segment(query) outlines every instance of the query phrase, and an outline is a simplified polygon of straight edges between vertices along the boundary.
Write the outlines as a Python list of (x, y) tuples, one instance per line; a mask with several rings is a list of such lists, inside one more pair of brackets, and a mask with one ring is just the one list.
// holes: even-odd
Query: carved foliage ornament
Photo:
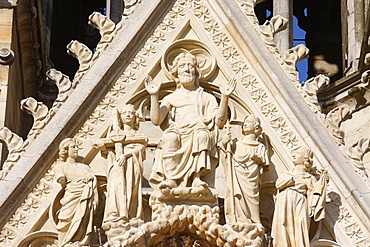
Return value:
[(100, 41), (97, 45), (95, 53), (94, 53), (85, 45), (77, 41), (73, 40), (67, 45), (67, 53), (73, 57), (78, 59), (80, 66), (74, 77), (73, 82), (80, 82), (87, 72), (92, 66), (97, 59), (101, 54), (109, 45), (112, 41), (116, 33), (123, 25), (116, 25), (107, 17), (97, 12), (93, 12), (89, 17), (89, 25), (99, 30), (101, 37)]
[(23, 148), (24, 143), (22, 138), (17, 135), (9, 130), (7, 127), (2, 127), (0, 130), (0, 140), (2, 140), (6, 145), (9, 153), (8, 154), (7, 158), (3, 164), (2, 166), (2, 170), (0, 172), (0, 180), (4, 179), (4, 178), (9, 172), (20, 158), (22, 153), (24, 152), (24, 146)]
[(54, 69), (50, 69), (50, 70), (46, 72), (47, 79), (55, 84), (58, 88), (59, 93), (58, 94), (49, 112), (50, 117), (54, 116), (55, 114), (61, 106), (67, 99), (72, 92), (76, 87), (76, 83), (70, 81), (69, 77), (58, 71)]
[(7, 158), (3, 165), (3, 169), (0, 173), (0, 180), (6, 176), (13, 167), (27, 147), (34, 141), (61, 106), (67, 99), (76, 86), (76, 83), (71, 82), (67, 76), (54, 69), (50, 69), (46, 74), (48, 79), (49, 80), (55, 83), (58, 88), (59, 93), (50, 110), (41, 102), (37, 102), (34, 98), (30, 97), (21, 101), (21, 109), (33, 116), (34, 122), (25, 142), (18, 136), (10, 131), (8, 128), (4, 127), (0, 130), (0, 139), (6, 143), (9, 153)]
[(107, 17), (103, 15), (98, 12), (93, 12), (89, 17), (89, 25), (99, 30), (101, 37), (101, 38), (96, 48), (98, 52), (99, 51), (107, 49), (106, 48), (113, 39), (116, 30), (116, 26), (113, 21), (112, 21)]
[(132, 228), (115, 240), (107, 243), (107, 247), (121, 246), (160, 245), (167, 237), (175, 235), (176, 233), (185, 231), (195, 235), (199, 240), (194, 242), (203, 243), (207, 241), (209, 245), (226, 246), (260, 246), (261, 240), (256, 240), (257, 230), (246, 226), (239, 229), (234, 229), (228, 225), (219, 225), (219, 208), (206, 206), (193, 206), (181, 205), (173, 207), (169, 206), (154, 209), (161, 213), (159, 216), (154, 218), (152, 222), (148, 222), (137, 228)]
[(298, 90), (300, 91), (300, 86), (297, 69), (296, 68), (296, 64), (300, 61), (304, 59), (308, 58), (309, 50), (307, 47), (302, 44), (301, 44), (287, 50), (283, 55), (283, 59), (285, 63), (284, 62), (283, 66), (288, 74), (289, 77)]
[(268, 20), (262, 25), (260, 27), (261, 34), (264, 36), (265, 42), (270, 51), (274, 54), (276, 54), (279, 52), (275, 42), (274, 39), (274, 35), (279, 32), (287, 28), (288, 21), (287, 19), (280, 16), (281, 15), (276, 15), (271, 18), (271, 20)]
[(368, 185), (370, 186), (369, 173), (368, 168), (365, 166), (364, 161), (364, 157), (370, 150), (370, 140), (368, 139), (362, 139), (350, 146), (346, 148), (346, 154), (351, 161), (355, 168), (355, 170)]
[(136, 6), (141, 3), (141, 0), (124, 0), (125, 6), (123, 13), (123, 20), (127, 19), (135, 10)]
[(31, 142), (36, 139), (36, 138), (41, 132), (45, 126), (48, 121), (49, 117), (48, 114), (49, 112), (48, 107), (41, 102), (37, 102), (34, 98), (30, 97), (29, 98), (23, 99), (21, 102), (21, 109), (33, 116), (34, 120), (33, 126), (28, 134), (28, 141)]
[(329, 112), (326, 116), (325, 123), (326, 121), (326, 126), (329, 130), (333, 137), (335, 142), (339, 145), (344, 145), (344, 139), (343, 134), (340, 130), (340, 127), (341, 123), (350, 117), (352, 112), (349, 106), (347, 105), (340, 105)]
[[(361, 81), (364, 85), (364, 87), (368, 87), (369, 86), (370, 78), (370, 70), (367, 70), (362, 74)], [(368, 53), (365, 55), (365, 59), (364, 62), (366, 65), (370, 65), (370, 53)], [(370, 35), (368, 38), (368, 45), (370, 48)]]
[(318, 101), (317, 94), (319, 91), (329, 85), (330, 80), (329, 77), (322, 75), (315, 76), (317, 77), (312, 78), (305, 82), (302, 86), (302, 93), (304, 98), (307, 103), (311, 108), (315, 114), (317, 114), (321, 115), (321, 108)]
[(91, 66), (90, 63), (92, 59), (93, 55), (92, 51), (85, 45), (75, 40), (72, 40), (67, 46), (67, 53), (73, 57), (78, 59), (80, 66), (74, 77), (74, 81), (80, 81), (82, 78), (87, 72)]

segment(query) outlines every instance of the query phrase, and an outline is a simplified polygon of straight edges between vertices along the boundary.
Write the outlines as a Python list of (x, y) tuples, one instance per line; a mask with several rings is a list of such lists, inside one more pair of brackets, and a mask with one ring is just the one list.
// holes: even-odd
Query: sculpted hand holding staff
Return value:
[[(260, 218), (259, 196), (262, 179), (262, 175), (269, 167), (269, 161), (266, 150), (265, 145), (258, 140), (258, 138), (262, 132), (259, 118), (252, 115), (245, 118), (242, 127), (242, 131), (243, 137), (239, 138), (232, 143), (230, 132), (225, 136), (220, 147), (225, 152), (228, 159), (226, 159), (227, 183), (227, 190), (225, 200), (225, 216), (227, 224), (239, 223), (243, 223), (247, 224), (254, 223), (262, 230)], [(228, 147), (226, 151), (225, 147)]]

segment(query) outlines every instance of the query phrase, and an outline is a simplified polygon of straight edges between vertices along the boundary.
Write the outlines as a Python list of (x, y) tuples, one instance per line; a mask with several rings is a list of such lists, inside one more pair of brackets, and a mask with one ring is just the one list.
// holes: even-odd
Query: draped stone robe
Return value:
[(275, 204), (275, 209), (272, 228), (272, 236), (274, 240), (274, 246), (281, 247), (293, 247), (297, 246), (308, 247), (310, 246), (309, 234), (310, 222), (310, 217), (313, 217), (315, 221), (319, 221), (325, 217), (325, 212), (324, 207), (325, 203), (327, 182), (323, 177), (317, 181), (314, 176), (307, 172), (304, 174), (298, 175), (291, 172), (287, 172), (280, 175), (276, 182), (276, 187), (278, 191)]
[(59, 246), (64, 246), (69, 243), (79, 242), (82, 245), (89, 245), (90, 237), (93, 225), (93, 217), (98, 205), (98, 201), (97, 181), (90, 167), (81, 163), (70, 164), (65, 162), (57, 165), (55, 168), (55, 176), (57, 181), (63, 178), (66, 182), (64, 195), (60, 202), (62, 207), (57, 213), (58, 222), (57, 227), (59, 234)]
[[(143, 162), (145, 159), (145, 150), (147, 142), (146, 137), (135, 131), (133, 134), (125, 135), (125, 130), (121, 133), (126, 136), (120, 145), (116, 145), (116, 148), (120, 148), (123, 150), (117, 150), (114, 148), (108, 148), (107, 188), (107, 196), (103, 222), (116, 222), (120, 220), (127, 222), (131, 219), (142, 219), (142, 186)], [(130, 157), (123, 161), (117, 153), (126, 154), (130, 154)]]
[[(215, 125), (215, 115), (217, 114), (218, 106), (216, 99), (214, 96), (204, 91), (200, 86), (196, 91), (191, 92), (186, 99), (179, 95), (175, 92), (167, 96), (162, 100), (161, 107), (165, 106), (170, 110), (164, 124), (161, 125), (165, 127), (164, 136), (168, 133), (175, 133), (178, 137), (178, 141), (176, 151), (165, 153), (161, 147), (164, 137), (160, 140), (159, 148), (156, 150), (155, 159), (149, 182), (153, 188), (157, 188), (160, 182), (167, 179), (171, 179), (179, 182), (178, 186), (190, 186), (193, 178), (195, 174), (206, 174), (211, 168), (211, 164), (217, 156), (216, 144), (217, 138), (217, 128)], [(197, 158), (196, 154), (202, 151), (207, 151), (207, 158), (205, 162), (197, 162)], [(167, 165), (162, 161), (167, 158), (171, 158), (175, 161), (171, 166)]]
[(225, 201), (225, 216), (228, 224), (237, 222), (244, 223), (260, 223), (259, 197), (260, 187), (263, 171), (268, 169), (269, 164), (264, 144), (251, 140), (247, 141), (240, 138), (235, 143), (233, 146), (233, 154), (230, 160), (232, 163), (231, 167), (226, 168), (227, 174), (227, 191)]

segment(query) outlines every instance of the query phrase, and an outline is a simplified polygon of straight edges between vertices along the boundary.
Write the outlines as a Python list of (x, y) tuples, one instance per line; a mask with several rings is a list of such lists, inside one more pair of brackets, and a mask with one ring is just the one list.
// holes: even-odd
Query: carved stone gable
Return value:
[[(342, 171), (349, 164), (302, 96), (309, 91), (309, 84), (302, 88), (298, 81), (295, 63), (307, 55), (308, 51), (304, 46), (294, 47), (284, 54), (279, 53), (273, 40), (275, 34), (286, 26), (286, 20), (278, 16), (260, 26), (254, 14), (255, 1), (187, 0), (169, 1), (144, 0), (128, 2), (121, 22), (116, 25), (104, 16), (95, 13), (89, 17), (92, 26), (99, 29), (102, 37), (95, 53), (75, 40), (68, 45), (69, 52), (80, 61), (80, 67), (72, 81), (58, 71), (50, 70), (47, 75), (59, 85), (59, 98), (50, 110), (33, 99), (24, 102), (24, 108), (33, 113), (35, 124), (29, 139), (10, 151), (15, 160), (9, 160), (0, 183), (0, 192), (5, 192), (2, 204), (0, 246), (62, 246), (88, 245), (121, 246), (263, 246), (272, 243), (271, 234), (276, 228), (284, 232), (277, 214), (287, 220), (289, 214), (277, 212), (298, 201), (300, 207), (314, 210), (290, 216), (311, 223), (311, 227), (301, 227), (303, 243), (318, 246), (323, 243), (333, 246), (365, 246), (370, 236), (366, 214), (370, 201), (368, 197), (358, 201), (353, 195), (352, 180), (342, 179), (343, 173), (351, 179), (357, 176), (355, 171)], [(354, 180), (360, 193), (366, 192), (367, 186)], [(312, 108), (319, 105), (311, 94), (308, 100)], [(293, 191), (293, 199), (284, 200), (283, 196)], [(274, 183), (284, 181), (282, 187)], [(275, 198), (279, 198), (279, 204), (275, 205)], [(8, 136), (17, 137), (3, 130)], [(34, 113), (39, 107), (41, 113)]]

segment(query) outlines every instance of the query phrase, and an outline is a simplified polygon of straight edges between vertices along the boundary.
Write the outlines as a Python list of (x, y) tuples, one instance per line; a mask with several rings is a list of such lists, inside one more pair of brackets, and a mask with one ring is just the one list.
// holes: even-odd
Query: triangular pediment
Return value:
[[(346, 227), (354, 225), (354, 217), (349, 223), (336, 221), (340, 210), (352, 213), (358, 202), (351, 204), (340, 199), (349, 197), (355, 188), (361, 194), (366, 194), (367, 188), (360, 182), (343, 180), (356, 177), (354, 171), (343, 172), (347, 161), (318, 119), (306, 103), (297, 89), (296, 75), (278, 52), (274, 44), (269, 44), (274, 33), (265, 26), (261, 27), (255, 23), (252, 1), (185, 0), (173, 1), (159, 1), (143, 0), (135, 5), (128, 16), (119, 24), (113, 39), (95, 59), (81, 77), (76, 88), (46, 125), (0, 184), (0, 190), (5, 196), (0, 203), (1, 210), (6, 213), (1, 216), (3, 242), (11, 246), (39, 243), (37, 239), (44, 238), (46, 243), (52, 243), (57, 237), (55, 213), (59, 205), (56, 198), (60, 197), (61, 186), (56, 182), (54, 169), (56, 164), (59, 144), (65, 137), (74, 137), (78, 140), (79, 153), (81, 162), (89, 165), (103, 185), (106, 180), (106, 160), (94, 145), (100, 138), (106, 137), (109, 128), (115, 121), (115, 109), (119, 109), (126, 104), (133, 104), (140, 116), (140, 127), (138, 131), (147, 137), (146, 158), (143, 164), (143, 194), (147, 200), (153, 190), (148, 183), (158, 143), (164, 130), (152, 124), (150, 118), (150, 97), (145, 88), (145, 79), (149, 74), (154, 80), (163, 82), (159, 95), (160, 100), (176, 90), (176, 85), (170, 72), (174, 57), (183, 50), (197, 56), (202, 74), (200, 86), (220, 102), (221, 98), (220, 85), (226, 85), (232, 77), (237, 81), (236, 89), (230, 97), (228, 108), (228, 118), (233, 137), (241, 137), (240, 126), (246, 116), (253, 114), (259, 118), (264, 132), (266, 146), (269, 151), (270, 171), (264, 175), (261, 196), (262, 206), (272, 221), (273, 196), (276, 192), (274, 183), (279, 175), (293, 168), (291, 151), (303, 146), (311, 149), (314, 154), (314, 164), (317, 169), (327, 169), (332, 180), (329, 191), (331, 201), (327, 206), (328, 217), (318, 227), (328, 242), (320, 242), (336, 246), (335, 242), (345, 245), (353, 240)], [(217, 165), (208, 179), (211, 188), (222, 201), (225, 197), (225, 172), (223, 166)], [(159, 244), (162, 230), (168, 238), (179, 233), (162, 225), (156, 230), (147, 230), (158, 238), (154, 244)], [(361, 202), (364, 210), (354, 216), (358, 220), (369, 208), (370, 199), (365, 196)], [(369, 234), (365, 221), (357, 224), (363, 235), (360, 240), (367, 241)], [(149, 223), (151, 211), (146, 201), (144, 212), (144, 220)], [(210, 236), (198, 236), (193, 239), (205, 239), (214, 245), (221, 244)], [(193, 237), (197, 234), (184, 226), (181, 230)], [(179, 217), (177, 224), (189, 225), (189, 220)], [(96, 218), (101, 221), (104, 204), (101, 200), (100, 213)], [(219, 141), (226, 133), (226, 129), (219, 129)], [(321, 235), (317, 235), (317, 245)], [(137, 243), (133, 240), (129, 244)]]

